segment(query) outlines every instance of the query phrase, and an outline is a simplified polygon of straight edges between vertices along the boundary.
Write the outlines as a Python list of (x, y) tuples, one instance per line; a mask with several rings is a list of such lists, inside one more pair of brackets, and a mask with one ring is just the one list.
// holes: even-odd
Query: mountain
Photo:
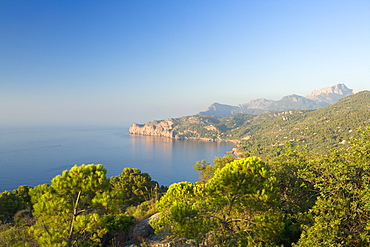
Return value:
[(266, 99), (264, 98), (259, 98), (261, 99), (256, 99), (252, 100), (247, 103), (242, 105), (243, 108), (248, 109), (257, 109), (264, 110), (268, 108), (271, 104), (275, 102), (276, 101)]
[(199, 113), (201, 115), (207, 116), (224, 117), (239, 113), (243, 113), (257, 115), (265, 111), (305, 110), (321, 108), (337, 102), (342, 98), (356, 93), (361, 90), (350, 89), (342, 83), (320, 89), (315, 89), (305, 97), (293, 94), (284, 97), (280, 100), (277, 101), (265, 99), (264, 98), (251, 100), (250, 102), (238, 106), (234, 106), (216, 103), (212, 104), (209, 108)]
[[(352, 137), (356, 136), (358, 129), (370, 126), (370, 91), (363, 91), (343, 98), (338, 101), (338, 102), (328, 106), (312, 110), (296, 110), (274, 111), (266, 111), (258, 115), (254, 115), (238, 113), (233, 115), (222, 118), (211, 116), (196, 115), (150, 122), (144, 125), (133, 124), (130, 129), (130, 134), (150, 135), (170, 137), (176, 139), (191, 139), (213, 141), (233, 141), (237, 143), (239, 152), (247, 152), (254, 155), (263, 156), (269, 153), (276, 151), (279, 146), (283, 146), (288, 142), (299, 143), (306, 146), (310, 149), (317, 151), (323, 151), (328, 147), (332, 147), (345, 144)], [(310, 99), (300, 96), (288, 96), (285, 101), (294, 101), (300, 103)]]
[(328, 87), (322, 89), (318, 89), (314, 90), (309, 94), (305, 97), (307, 98), (317, 102), (324, 106), (329, 105), (335, 103), (340, 99), (347, 96), (354, 94), (360, 91), (360, 90), (349, 89), (349, 88), (344, 85), (346, 84), (341, 83), (340, 84), (332, 85)]
[(255, 124), (254, 129), (248, 132), (249, 138), (242, 137), (241, 143), (239, 147), (239, 151), (245, 151), (262, 156), (275, 150), (276, 152), (276, 147), (283, 146), (288, 142), (293, 143), (299, 143), (300, 145), (307, 146), (309, 150), (314, 150), (320, 153), (330, 147), (334, 147), (344, 145), (349, 141), (351, 137), (358, 137), (358, 129), (363, 129), (370, 126), (370, 91), (363, 91), (352, 95), (348, 96), (341, 99), (336, 103), (319, 109), (302, 111), (298, 110), (275, 113), (273, 116), (271, 112), (266, 112), (257, 117), (265, 119)]
[(242, 111), (241, 107), (228, 105), (222, 104), (220, 104), (216, 102), (217, 103), (213, 103), (205, 112), (207, 113), (202, 115), (214, 116), (221, 117), (225, 117), (231, 115), (233, 115), (237, 113), (241, 113)]
[(306, 98), (305, 97), (293, 94), (294, 95), (289, 95), (282, 98), (281, 100), (273, 102), (270, 106), (265, 109), (266, 110), (282, 111), (289, 110), (307, 110), (320, 108), (320, 106), (316, 101)]

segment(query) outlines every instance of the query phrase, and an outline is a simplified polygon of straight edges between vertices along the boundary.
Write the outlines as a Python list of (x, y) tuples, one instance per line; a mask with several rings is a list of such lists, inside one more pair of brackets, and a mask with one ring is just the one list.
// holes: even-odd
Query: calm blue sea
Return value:
[(162, 185), (169, 185), (176, 182), (183, 181), (196, 182), (199, 174), (192, 167), (196, 161), (204, 159), (209, 163), (216, 157), (221, 157), (235, 146), (230, 143), (220, 143), (193, 141), (178, 141), (170, 139), (157, 137), (134, 136), (128, 135), (128, 128), (68, 128), (64, 128), (16, 128), (0, 129), (0, 191), (16, 189), (20, 185), (34, 186), (45, 183), (50, 183), (51, 179), (65, 170), (70, 169), (73, 165), (90, 164), (103, 164), (108, 171), (108, 177), (118, 175), (126, 167), (137, 168), (144, 172), (149, 173), (151, 177)]

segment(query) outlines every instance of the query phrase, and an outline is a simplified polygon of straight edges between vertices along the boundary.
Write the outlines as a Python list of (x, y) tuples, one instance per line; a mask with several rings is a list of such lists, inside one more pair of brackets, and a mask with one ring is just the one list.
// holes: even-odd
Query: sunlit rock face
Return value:
[(357, 89), (349, 89), (345, 84), (341, 83), (339, 84), (335, 84), (325, 88), (313, 90), (311, 93), (306, 96), (306, 98), (313, 100), (325, 106), (328, 105), (336, 103), (338, 100), (342, 98), (356, 93), (362, 90)]
[(171, 120), (167, 120), (159, 121), (154, 120), (145, 124), (134, 124), (129, 128), (129, 132), (130, 134), (134, 134), (152, 136), (157, 136), (173, 138), (175, 137), (175, 132), (173, 129), (173, 123)]

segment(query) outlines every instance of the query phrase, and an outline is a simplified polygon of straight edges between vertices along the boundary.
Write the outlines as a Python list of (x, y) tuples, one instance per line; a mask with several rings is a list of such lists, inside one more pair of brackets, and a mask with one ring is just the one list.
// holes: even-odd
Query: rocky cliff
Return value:
[[(269, 111), (264, 111), (258, 115), (233, 113), (232, 115), (221, 118), (213, 116), (196, 115), (149, 122), (145, 124), (134, 124), (130, 127), (129, 132), (131, 134), (166, 137), (176, 139), (187, 139), (211, 141), (230, 141), (237, 142), (250, 137), (252, 132), (256, 135), (264, 128), (269, 129), (282, 123), (280, 123), (266, 127), (261, 127), (270, 122), (275, 121), (274, 118), (281, 119), (280, 114), (285, 114), (289, 113), (289, 116), (283, 116), (282, 120), (285, 121), (292, 119), (301, 119), (305, 111), (310, 112), (314, 109), (323, 109), (321, 105), (329, 104), (323, 100), (321, 103), (302, 96), (296, 95), (290, 95), (283, 98), (279, 101), (269, 101), (265, 99), (256, 100), (251, 106), (256, 107), (252, 110), (262, 110), (258, 108), (269, 106)], [(339, 95), (343, 96), (355, 92), (348, 89), (342, 84), (310, 93), (309, 97), (318, 97), (322, 99), (334, 99), (333, 94), (337, 96)], [(229, 108), (216, 103), (212, 109), (215, 113), (218, 110), (223, 110), (227, 112)], [(293, 110), (285, 105), (291, 105), (293, 109), (297, 108), (303, 110)], [(356, 94), (359, 98), (361, 95)], [(356, 96), (352, 95), (347, 97)]]
[[(214, 141), (224, 141), (227, 139), (219, 137), (222, 130), (215, 126), (221, 121), (219, 119), (212, 117), (206, 117), (198, 115), (194, 116), (188, 116), (179, 118), (169, 119), (158, 121), (157, 120), (149, 122), (145, 124), (133, 124), (129, 129), (129, 133), (138, 135), (153, 136), (166, 137), (175, 139), (180, 140), (191, 140)], [(226, 141), (232, 141), (231, 139)]]
[(306, 96), (306, 98), (310, 99), (317, 102), (322, 105), (325, 106), (336, 103), (340, 99), (350, 95), (352, 95), (362, 90), (354, 89), (349, 89), (345, 84), (341, 83), (337, 84), (335, 84), (325, 88), (320, 89), (316, 89)]
[(168, 120), (158, 121), (154, 120), (145, 124), (133, 124), (129, 129), (129, 133), (131, 134), (135, 134), (149, 136), (158, 136), (172, 138), (176, 138), (176, 131), (174, 131), (173, 126), (174, 122), (170, 119), (166, 119)]

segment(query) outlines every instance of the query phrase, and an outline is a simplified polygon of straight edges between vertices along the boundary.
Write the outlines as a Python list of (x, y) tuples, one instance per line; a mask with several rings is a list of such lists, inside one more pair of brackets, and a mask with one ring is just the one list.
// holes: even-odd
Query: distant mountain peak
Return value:
[(345, 95), (349, 95), (353, 94), (353, 89), (349, 89), (344, 83), (340, 83), (338, 84), (334, 84), (324, 88), (320, 89), (316, 89), (314, 90), (306, 96), (306, 98), (315, 99), (315, 97), (316, 97), (323, 94), (327, 95), (330, 94)]
[(298, 99), (299, 98), (300, 99), (305, 97), (296, 94), (292, 94), (290, 95), (285, 96), (281, 99)]
[(358, 92), (363, 91), (356, 89), (350, 89), (343, 83), (337, 83), (324, 88), (314, 90), (305, 97), (294, 94), (285, 96), (280, 100), (276, 101), (263, 98), (249, 100), (249, 102), (238, 106), (234, 106), (216, 103), (212, 104), (208, 109), (199, 113), (201, 115), (205, 115), (219, 117), (223, 117), (233, 115), (237, 113), (245, 113), (255, 115), (257, 115), (265, 111), (304, 110), (315, 109), (327, 106), (336, 103), (340, 99)]
[(234, 106), (222, 104), (215, 102), (204, 111), (202, 111), (198, 114), (203, 115), (214, 116), (221, 117), (225, 117), (240, 112), (240, 110), (238, 106)]
[(247, 103), (240, 106), (244, 108), (255, 109), (267, 109), (265, 108), (269, 106), (274, 102), (273, 100), (269, 100), (264, 98), (261, 98), (257, 99), (252, 99)]
[(320, 89), (316, 89), (314, 90), (305, 97), (307, 98), (318, 102), (324, 106), (329, 105), (335, 103), (340, 99), (347, 96), (354, 94), (362, 90), (359, 90), (349, 89), (344, 83), (340, 83), (338, 84), (334, 84), (324, 88)]

